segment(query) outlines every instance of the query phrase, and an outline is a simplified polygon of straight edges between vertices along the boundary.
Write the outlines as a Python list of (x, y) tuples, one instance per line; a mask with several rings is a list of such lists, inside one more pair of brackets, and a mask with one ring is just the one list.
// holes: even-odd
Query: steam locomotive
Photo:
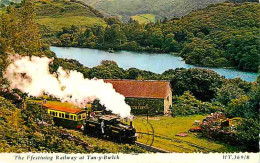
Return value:
[(130, 121), (130, 125), (128, 125), (124, 123), (121, 122), (118, 116), (114, 115), (103, 115), (97, 118), (93, 118), (87, 119), (85, 125), (84, 129), (84, 133), (88, 134), (97, 135), (103, 137), (107, 137), (111, 138), (115, 141), (121, 142), (134, 143), (136, 140), (136, 134), (135, 136), (136, 131), (132, 124), (132, 121)]
[(121, 122), (119, 116), (110, 113), (103, 110), (98, 111), (94, 109), (90, 106), (84, 109), (72, 108), (68, 108), (56, 106), (44, 102), (43, 105), (47, 110), (50, 115), (52, 116), (54, 121), (56, 125), (74, 129), (82, 129), (85, 135), (87, 134), (105, 138), (110, 138), (115, 141), (129, 143), (133, 143), (137, 140), (135, 135), (136, 131), (132, 124), (132, 121), (130, 121), (130, 125)]

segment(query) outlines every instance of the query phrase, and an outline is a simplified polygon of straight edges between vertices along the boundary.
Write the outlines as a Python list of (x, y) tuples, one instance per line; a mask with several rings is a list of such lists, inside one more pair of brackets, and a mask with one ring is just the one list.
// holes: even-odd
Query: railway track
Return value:
[[(164, 139), (172, 142), (179, 143), (183, 143), (187, 144), (192, 147), (194, 147), (198, 149), (198, 151), (194, 151), (188, 148), (186, 148), (180, 145), (170, 144), (173, 146), (178, 148), (182, 148), (181, 149), (186, 151), (187, 152), (202, 152), (204, 153), (217, 152), (217, 151), (210, 149), (206, 147), (201, 146), (197, 144), (192, 143), (188, 141), (183, 140), (175, 138), (170, 138), (164, 135), (161, 135), (157, 134), (153, 136), (160, 139)], [(153, 134), (147, 133), (138, 132), (136, 133), (147, 135), (151, 135)]]
[(144, 149), (151, 152), (158, 153), (172, 153), (169, 151), (167, 151), (163, 149), (158, 148), (153, 146), (149, 146), (140, 142), (137, 142), (136, 140), (135, 144)]

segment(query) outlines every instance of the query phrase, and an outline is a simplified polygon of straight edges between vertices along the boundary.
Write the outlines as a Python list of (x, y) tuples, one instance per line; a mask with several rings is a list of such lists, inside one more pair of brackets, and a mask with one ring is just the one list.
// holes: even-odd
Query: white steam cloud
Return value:
[(54, 60), (44, 57), (43, 58), (37, 57), (22, 57), (18, 55), (8, 58), (11, 60), (11, 64), (7, 68), (5, 72), (4, 76), (10, 83), (11, 90), (15, 88), (27, 93), (30, 95), (38, 97), (45, 93), (53, 96), (57, 98), (61, 99), (62, 102), (67, 102), (72, 103), (78, 106), (83, 107), (89, 102), (93, 102), (95, 99), (99, 99), (101, 104), (105, 106), (107, 110), (111, 111), (115, 114), (119, 114), (121, 118), (131, 117), (130, 113), (131, 109), (130, 106), (125, 103), (125, 97), (114, 90), (112, 84), (106, 83), (102, 80), (94, 79), (85, 79), (82, 73), (75, 71), (66, 71), (61, 67), (59, 67), (57, 73), (53, 74), (49, 73), (49, 64)]

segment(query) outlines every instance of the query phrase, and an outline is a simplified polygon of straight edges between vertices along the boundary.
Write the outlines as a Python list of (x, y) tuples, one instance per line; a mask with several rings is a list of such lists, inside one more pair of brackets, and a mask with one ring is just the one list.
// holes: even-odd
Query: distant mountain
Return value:
[(184, 16), (192, 11), (203, 8), (207, 7), (208, 5), (223, 2), (227, 0), (80, 0), (91, 6), (101, 11), (105, 14), (112, 16), (116, 16), (120, 18), (124, 21), (128, 21), (129, 20), (131, 16), (143, 14), (152, 14), (156, 16), (158, 18), (162, 18), (166, 17), (168, 18)]

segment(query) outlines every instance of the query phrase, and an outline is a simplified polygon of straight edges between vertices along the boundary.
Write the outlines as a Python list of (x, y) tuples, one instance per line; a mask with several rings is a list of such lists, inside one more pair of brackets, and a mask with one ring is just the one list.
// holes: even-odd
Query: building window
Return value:
[(69, 114), (65, 114), (65, 118), (68, 119), (69, 119)]

